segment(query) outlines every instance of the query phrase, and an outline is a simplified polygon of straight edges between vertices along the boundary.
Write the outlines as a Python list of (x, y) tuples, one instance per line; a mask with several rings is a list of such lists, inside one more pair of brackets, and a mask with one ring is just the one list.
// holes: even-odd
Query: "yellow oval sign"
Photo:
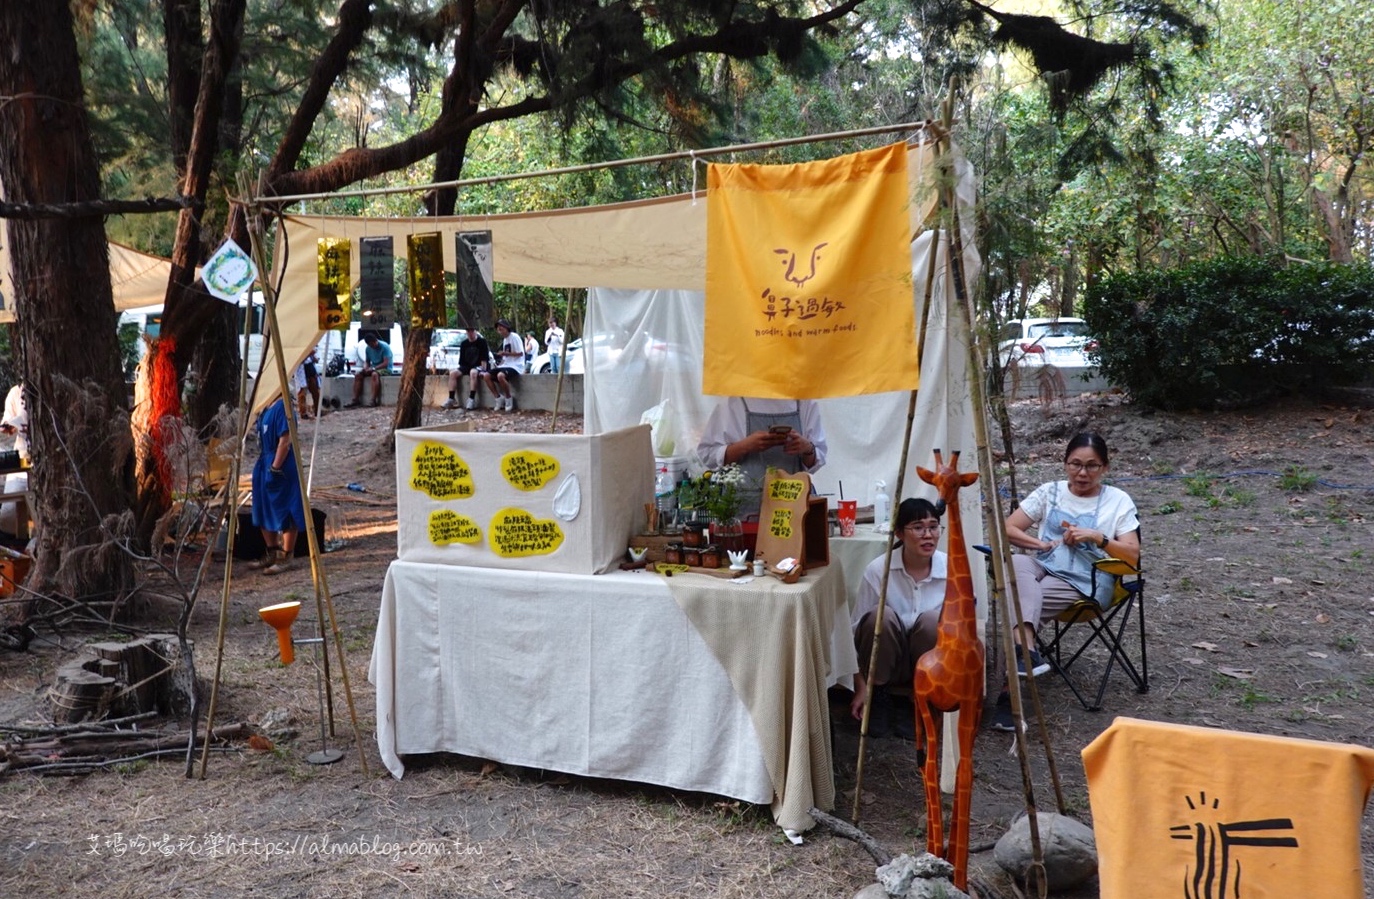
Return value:
[(450, 510), (442, 509), (431, 512), (428, 522), (429, 539), (433, 544), (442, 546), (454, 543), (475, 544), (482, 542), (480, 527), (471, 519)]
[(523, 491), (533, 491), (541, 489), (559, 473), (559, 461), (549, 455), (529, 450), (522, 450), (506, 454), (501, 460), (501, 469), (504, 477), (511, 486)]
[(488, 533), (488, 543), (497, 555), (507, 558), (549, 554), (557, 550), (564, 540), (564, 534), (557, 521), (550, 519), (535, 519), (531, 513), (523, 510), (508, 508), (497, 512), (491, 520)]
[(415, 449), (412, 461), (411, 487), (426, 494), (434, 499), (443, 500), (468, 498), (474, 495), (475, 489), (470, 466), (450, 448), (434, 441), (422, 441)]

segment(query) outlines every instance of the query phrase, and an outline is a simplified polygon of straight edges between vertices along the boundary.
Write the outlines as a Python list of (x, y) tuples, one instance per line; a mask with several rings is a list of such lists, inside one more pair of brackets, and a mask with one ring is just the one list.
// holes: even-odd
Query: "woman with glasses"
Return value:
[[(1018, 645), (1034, 646), (1034, 629), (1093, 591), (1093, 563), (1109, 555), (1139, 565), (1139, 522), (1135, 503), (1123, 490), (1101, 483), (1109, 468), (1107, 443), (1094, 432), (1081, 432), (1069, 441), (1065, 457), (1065, 479), (1046, 483), (1027, 496), (1005, 521), (1005, 532), (1012, 545), (1031, 552), (1012, 556), (1022, 620), (1013, 633)], [(1045, 673), (1051, 667), (1032, 649), (1030, 677)], [(1009, 705), (1004, 728), (995, 716), (994, 726), (1011, 730)], [(1018, 650), (1018, 669), (1025, 677), (1024, 660)], [(1104, 606), (1111, 600), (1110, 593), (1095, 598)], [(1098, 589), (1111, 590), (1111, 580), (1104, 578)]]
[[(915, 738), (915, 709), (909, 696), (901, 698), (889, 694), (888, 685), (910, 687), (917, 659), (935, 645), (939, 617), (946, 589), (947, 554), (936, 549), (941, 535), (940, 517), (945, 507), (921, 498), (908, 498), (898, 506), (894, 551), (891, 555), (885, 611), (873, 674), (873, 707), (869, 717), (868, 735), (879, 738), (894, 733), (906, 739)], [(855, 696), (850, 706), (853, 717), (862, 720), (868, 664), (873, 648), (879, 593), (888, 558), (885, 554), (869, 562), (864, 572), (851, 618), (861, 672), (855, 676)]]

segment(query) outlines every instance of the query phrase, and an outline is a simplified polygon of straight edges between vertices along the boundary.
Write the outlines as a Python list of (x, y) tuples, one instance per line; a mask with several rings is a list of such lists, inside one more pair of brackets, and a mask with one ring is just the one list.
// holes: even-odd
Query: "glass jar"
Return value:
[(684, 524), (682, 529), (683, 543), (684, 547), (691, 547), (700, 548), (707, 543), (706, 535), (707, 525), (699, 521), (692, 521)]
[(712, 541), (718, 545), (722, 552), (731, 551), (739, 551), (745, 548), (744, 543), (744, 526), (740, 519), (734, 517), (714, 522), (711, 526)]
[(702, 550), (698, 547), (684, 547), (682, 553), (682, 559), (684, 564), (695, 567), (700, 567), (702, 563)]
[(721, 550), (716, 544), (711, 544), (701, 549), (701, 566), (708, 569), (716, 569), (720, 567), (721, 559)]
[(683, 560), (682, 544), (678, 543), (667, 543), (664, 548), (665, 562), (669, 564), (681, 564)]

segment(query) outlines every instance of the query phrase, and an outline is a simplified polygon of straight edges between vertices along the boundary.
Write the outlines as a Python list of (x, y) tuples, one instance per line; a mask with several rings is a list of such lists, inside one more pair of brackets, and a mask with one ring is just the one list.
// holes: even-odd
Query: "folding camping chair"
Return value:
[[(1093, 586), (1097, 586), (1099, 577), (1114, 578), (1115, 584), (1111, 604), (1103, 610), (1091, 597), (1084, 597), (1050, 620), (1052, 627), (1043, 626), (1037, 631), (1036, 640), (1040, 652), (1064, 678), (1084, 708), (1091, 711), (1099, 710), (1113, 669), (1118, 663), (1135, 685), (1138, 693), (1149, 692), (1143, 596), (1145, 582), (1142, 569), (1120, 559), (1106, 558), (1094, 563)], [(1108, 654), (1091, 704), (1077, 682), (1071, 669), (1095, 643)], [(1128, 652), (1127, 630), (1133, 611), (1138, 613), (1140, 663), (1138, 669)]]

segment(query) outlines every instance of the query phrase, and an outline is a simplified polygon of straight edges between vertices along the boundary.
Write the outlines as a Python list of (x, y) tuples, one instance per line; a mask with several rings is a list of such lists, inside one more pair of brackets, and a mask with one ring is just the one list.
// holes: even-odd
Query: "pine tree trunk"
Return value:
[[(131, 584), (130, 558), (111, 544), (101, 524), (119, 526), (118, 517), (129, 509), (132, 463), (128, 411), (121, 369), (103, 220), (95, 216), (7, 221), (14, 276), (12, 293), (18, 318), (19, 352), (25, 379), (34, 467), (29, 480), (37, 497), (38, 541), (32, 586), (42, 592), (60, 591), (74, 597), (117, 594)], [(8, 202), (58, 204), (95, 200), (101, 195), (98, 170), (84, 110), (77, 49), (69, 3), (1, 3), (0, 12), (0, 96), (0, 180)]]

